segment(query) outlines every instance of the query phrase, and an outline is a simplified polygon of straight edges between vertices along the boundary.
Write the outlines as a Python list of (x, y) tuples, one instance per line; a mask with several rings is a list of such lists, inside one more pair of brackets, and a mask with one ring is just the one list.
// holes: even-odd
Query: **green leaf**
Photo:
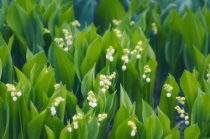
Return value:
[(123, 121), (129, 117), (129, 112), (127, 108), (126, 108), (123, 104), (117, 112), (115, 117), (114, 122), (111, 133), (110, 132), (109, 138), (115, 138), (115, 134), (118, 127)]
[(47, 59), (44, 53), (45, 52), (39, 52), (41, 53), (36, 53), (38, 54), (34, 55), (34, 57), (25, 63), (22, 69), (23, 72), (26, 76), (27, 77), (29, 78), (30, 77), (30, 73), (32, 69), (32, 68), (36, 63), (36, 68), (33, 74), (34, 74), (35, 79), (36, 81), (36, 79), (40, 73), (43, 69), (45, 64), (47, 63)]
[(99, 130), (98, 121), (96, 118), (97, 117), (92, 117), (90, 121), (88, 123), (88, 139), (96, 139), (98, 135)]
[(146, 123), (147, 118), (153, 115), (155, 115), (154, 111), (153, 110), (150, 105), (143, 100), (142, 103), (143, 111), (142, 112), (143, 122)]
[(200, 50), (201, 50), (203, 43), (204, 37), (204, 33), (205, 31), (202, 25), (195, 15), (188, 9), (187, 12), (186, 16), (184, 17), (182, 31), (183, 37), (189, 49), (187, 50), (190, 50), (191, 49), (193, 45), (197, 47), (199, 51)]
[(184, 132), (184, 139), (190, 139), (188, 138), (194, 139), (198, 139), (200, 134), (200, 130), (197, 124), (194, 124), (194, 125), (187, 127)]
[(5, 131), (6, 121), (6, 115), (4, 109), (4, 104), (5, 106), (4, 102), (5, 103), (3, 99), (2, 98), (1, 96), (0, 99), (0, 113), (1, 111), (0, 120), (0, 124), (1, 122), (0, 127), (0, 138), (4, 138), (3, 137)]
[[(69, 3), (68, 4), (68, 10), (67, 10), (59, 16), (58, 22), (58, 26), (61, 26), (64, 22), (69, 23), (69, 22), (74, 20), (74, 10), (72, 4), (72, 2), (71, 2)], [(63, 9), (65, 8), (64, 6)]]
[(87, 74), (86, 73), (94, 66), (94, 64), (98, 65), (97, 64), (101, 51), (102, 45), (102, 41), (100, 37), (98, 37), (95, 41), (91, 43), (87, 50), (86, 55), (82, 63), (80, 69), (82, 78), (83, 77)]
[(200, 129), (200, 137), (205, 137), (209, 134), (210, 128), (210, 110), (208, 109), (210, 106), (210, 95), (209, 97), (206, 93), (205, 95), (200, 89), (199, 92), (197, 99), (196, 99), (194, 104), (193, 107), (191, 114), (191, 124), (198, 124), (198, 125)]
[(30, 139), (34, 139), (41, 138), (41, 134), (44, 127), (44, 125), (47, 119), (50, 114), (50, 110), (48, 109), (45, 110), (34, 118), (35, 119), (32, 119), (28, 125), (28, 136), (30, 136)]
[(203, 77), (205, 71), (204, 70), (205, 57), (204, 56), (194, 45), (193, 49), (194, 49), (193, 53), (194, 52), (193, 56), (193, 60), (195, 65), (195, 67), (198, 71), (200, 76), (199, 75), (200, 78), (199, 79), (200, 81)]
[(172, 94), (171, 92), (171, 97), (167, 97), (166, 94), (168, 93), (164, 88), (164, 87), (162, 88), (160, 100), (159, 107), (164, 114), (170, 119), (171, 123), (171, 127), (174, 127), (175, 123), (175, 109), (174, 109), (176, 105), (176, 98), (178, 95), (179, 91), (179, 87), (174, 78), (172, 77), (174, 76), (169, 75), (166, 80), (164, 84), (168, 84), (173, 87)]
[[(137, 117), (134, 115), (130, 117), (125, 120), (121, 123), (117, 129), (115, 134), (115, 138), (119, 139), (120, 138), (124, 139), (122, 138), (128, 139), (133, 138), (131, 135), (132, 128), (128, 125), (128, 121), (131, 121), (135, 123), (137, 120), (136, 121)], [(134, 138), (137, 138), (138, 134), (137, 132), (137, 135), (134, 136)], [(142, 129), (137, 129), (137, 131), (140, 130)]]
[(49, 129), (47, 133), (49, 137), (50, 134), (50, 137), (55, 137), (53, 138), (58, 139), (60, 135), (60, 133), (64, 127), (63, 120), (64, 119), (60, 119), (57, 117), (51, 117), (53, 118), (48, 118), (48, 120), (46, 122), (46, 126), (49, 127), (50, 131)]
[(185, 70), (182, 75), (180, 81), (180, 85), (182, 90), (183, 90), (186, 100), (189, 110), (189, 113), (191, 113), (193, 105), (196, 99), (198, 93), (198, 89), (200, 86), (199, 84), (193, 75), (189, 72)]
[(55, 137), (54, 133), (49, 127), (45, 125), (45, 129), (47, 134), (48, 139), (55, 139)]
[(1, 81), (3, 67), (2, 62), (0, 57), (0, 79)]
[(131, 100), (130, 99), (123, 87), (120, 85), (120, 106), (122, 106), (122, 105), (126, 107), (128, 109), (130, 109), (132, 106)]
[(68, 128), (69, 127), (71, 126), (69, 125), (68, 125), (64, 128), (63, 128), (60, 134), (60, 135), (59, 139), (68, 139), (66, 138), (71, 139), (72, 139), (71, 135), (73, 134), (69, 133)]
[(148, 117), (146, 120), (145, 124), (147, 125), (145, 125), (146, 137), (148, 139), (155, 139), (153, 138), (157, 139), (161, 139), (161, 138), (163, 134), (163, 128), (161, 124), (161, 123), (157, 117)]
[[(103, 28), (108, 28), (109, 24), (111, 23), (113, 19), (118, 19), (116, 20), (122, 19), (125, 15), (125, 11), (122, 5), (119, 0), (102, 0), (99, 4), (96, 11), (96, 17), (98, 21)], [(104, 10), (104, 7), (106, 7), (106, 10)]]
[(37, 78), (37, 82), (36, 80), (34, 87), (34, 91), (36, 92), (35, 96), (34, 100), (35, 98), (35, 103), (37, 107), (39, 110), (44, 106), (45, 106), (44, 104), (48, 103), (44, 101), (43, 96), (49, 94), (48, 92), (51, 84), (50, 84), (53, 78), (54, 72), (53, 70), (48, 71), (48, 69), (44, 68), (43, 68), (42, 72), (40, 74)]
[(90, 70), (84, 77), (81, 84), (81, 90), (84, 100), (87, 96), (87, 93), (92, 90), (93, 90), (93, 85), (95, 81), (95, 64)]
[(52, 57), (49, 57), (50, 61), (50, 62), (55, 70), (55, 75), (57, 82), (60, 82), (60, 79), (64, 85), (65, 84), (68, 90), (72, 90), (74, 86), (75, 74), (75, 68), (72, 62), (68, 56), (67, 56), (65, 51), (60, 48), (56, 45), (54, 46), (52, 46), (52, 53), (53, 53)]
[(37, 108), (35, 106), (31, 100), (30, 102), (30, 109), (31, 115), (31, 119), (35, 118), (38, 114), (39, 115)]
[(21, 82), (25, 84), (29, 81), (28, 80), (27, 78), (18, 68), (14, 67), (17, 77), (20, 83)]
[(170, 131), (170, 133), (163, 139), (180, 139), (179, 125), (175, 127)]
[(59, 97), (61, 97), (65, 100), (61, 102), (60, 102), (59, 106), (56, 107), (57, 112), (56, 113), (57, 117), (62, 121), (64, 120), (65, 110), (66, 105), (66, 101), (67, 91), (65, 86), (61, 86), (61, 88), (60, 88), (54, 92), (53, 96), (51, 97), (49, 102), (46, 108), (48, 108), (52, 106), (52, 103), (54, 103), (56, 98)]
[[(12, 1), (8, 9), (8, 12), (6, 16), (7, 23), (10, 28), (11, 28), (15, 35), (19, 40), (22, 45), (21, 46), (22, 50), (25, 51), (26, 51), (27, 46), (30, 46), (30, 49), (33, 50), (36, 46), (35, 39), (35, 35), (34, 37), (35, 32), (33, 27), (33, 23), (32, 16), (23, 9), (16, 1)], [(14, 16), (15, 15), (17, 16)], [(20, 24), (17, 24), (18, 23)]]
[(1, 75), (1, 81), (6, 82), (4, 83), (8, 83), (12, 82), (12, 81), (14, 77), (13, 66), (12, 68), (13, 64), (12, 59), (9, 48), (5, 45), (3, 46), (1, 46), (0, 49), (0, 55), (1, 65), (2, 65), (0, 69), (2, 70)]
[(26, 56), (26, 60), (28, 61), (32, 59), (34, 55), (33, 54), (30, 50), (31, 49), (27, 49)]
[(163, 137), (167, 137), (166, 136), (170, 131), (170, 123), (171, 123), (168, 117), (158, 108), (158, 117), (160, 121), (162, 126), (163, 126)]

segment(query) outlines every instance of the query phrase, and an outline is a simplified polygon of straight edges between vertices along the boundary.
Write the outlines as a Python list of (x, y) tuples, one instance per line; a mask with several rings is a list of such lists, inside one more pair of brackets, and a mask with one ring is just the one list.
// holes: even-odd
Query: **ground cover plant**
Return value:
[(70, 138), (75, 139), (128, 139), (132, 138), (143, 139), (206, 139), (210, 138), (210, 29), (210, 2), (206, 0), (190, 0), (186, 1), (178, 0), (174, 1), (166, 0), (153, 1), (139, 0), (82, 0), (2, 0), (0, 7), (0, 139), (7, 139), (66, 139)]

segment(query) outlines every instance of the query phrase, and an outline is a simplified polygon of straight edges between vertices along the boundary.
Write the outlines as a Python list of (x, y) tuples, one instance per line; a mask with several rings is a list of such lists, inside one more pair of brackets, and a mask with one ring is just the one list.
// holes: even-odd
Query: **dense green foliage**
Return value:
[(210, 26), (210, 2), (203, 0), (178, 0), (174, 1), (166, 0), (155, 2), (146, 0), (56, 0), (2, 0), (0, 11), (0, 139), (35, 139), (39, 138), (60, 139), (70, 138), (75, 139), (100, 139), (104, 138), (115, 139), (127, 139), (131, 138), (144, 139), (178, 139), (183, 138), (187, 139), (210, 138)]

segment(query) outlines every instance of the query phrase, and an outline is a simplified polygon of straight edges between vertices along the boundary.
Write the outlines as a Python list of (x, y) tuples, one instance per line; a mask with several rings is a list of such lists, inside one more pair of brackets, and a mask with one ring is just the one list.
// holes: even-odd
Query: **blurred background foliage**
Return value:
[[(183, 95), (187, 98), (187, 109), (189, 113), (191, 126), (185, 131), (184, 136), (188, 137), (191, 131), (201, 129), (201, 137), (209, 137), (209, 114), (206, 116), (202, 115), (206, 110), (204, 103), (209, 104), (209, 89), (210, 80), (206, 76), (209, 72), (210, 54), (210, 0), (150, 0), (38, 0), (3, 0), (0, 4), (0, 58), (0, 75), (2, 92), (1, 107), (13, 108), (17, 113), (18, 109), (10, 99), (3, 83), (14, 83), (18, 86), (23, 83), (22, 89), (24, 96), (24, 101), (21, 100), (21, 106), (26, 108), (18, 114), (30, 113), (26, 109), (30, 107), (31, 117), (26, 116), (26, 120), (20, 122), (30, 127), (26, 134), (34, 133), (33, 128), (36, 127), (38, 129), (44, 125), (40, 122), (38, 126), (36, 123), (40, 117), (45, 123), (47, 118), (51, 116), (48, 106), (56, 96), (62, 95), (66, 100), (65, 104), (61, 106), (58, 117), (51, 118), (45, 128), (49, 136), (53, 129), (57, 138), (63, 128), (63, 133), (67, 133), (67, 127), (64, 129), (63, 118), (70, 119), (74, 114), (82, 111), (88, 114), (97, 114), (103, 111), (109, 113), (107, 120), (101, 127), (113, 126), (112, 130), (107, 128), (107, 131), (111, 131), (110, 137), (121, 137), (120, 131), (123, 131), (124, 122), (130, 119), (135, 120), (137, 116), (140, 122), (136, 121), (138, 128), (146, 130), (139, 131), (143, 139), (149, 132), (151, 128), (154, 132), (153, 138), (158, 133), (157, 137), (180, 138), (176, 121), (174, 106), (176, 105), (176, 96)], [(109, 75), (116, 70), (118, 76), (110, 88), (110, 94), (104, 95), (97, 94), (99, 98), (99, 106), (94, 113), (91, 109), (88, 111), (86, 99), (87, 95), (87, 90), (101, 90), (98, 86), (99, 82), (99, 74), (104, 74)], [(122, 63), (120, 55), (123, 55), (123, 48), (128, 48), (133, 50), (138, 41), (144, 41), (144, 46), (145, 51), (140, 62), (131, 56), (131, 62), (127, 64), (127, 69), (124, 73), (121, 69)], [(72, 45), (66, 52), (59, 47), (53, 40), (58, 37), (65, 38), (61, 29), (68, 29), (74, 35), (72, 39)], [(117, 60), (111, 64), (105, 59), (106, 50), (111, 44), (117, 52), (114, 57)], [(163, 88), (163, 83), (168, 83), (174, 86), (174, 91), (173, 102), (164, 96), (162, 94), (167, 92)], [(144, 65), (149, 65), (152, 71), (150, 84), (146, 84), (142, 77)], [(8, 134), (10, 123), (5, 123), (0, 129), (6, 129), (4, 137), (12, 136)], [(76, 19), (82, 24), (78, 28), (71, 25)], [(54, 119), (59, 126), (59, 131), (51, 124)], [(121, 38), (118, 38), (114, 29), (121, 30)], [(53, 84), (62, 82), (59, 88), (54, 90)], [(47, 135), (40, 130), (36, 132), (45, 138)], [(97, 129), (98, 134), (104, 137), (105, 132)], [(13, 115), (12, 123), (20, 117)], [(122, 22), (117, 25), (113, 23), (114, 19)], [(48, 29), (50, 33), (43, 34), (43, 29)], [(112, 123), (115, 113), (116, 115), (117, 122)], [(14, 138), (18, 131), (13, 131), (13, 138)], [(4, 122), (6, 115), (1, 116)], [(130, 25), (131, 21), (134, 21), (134, 26)], [(92, 126), (96, 124), (96, 116)], [(119, 118), (122, 113), (126, 116)], [(7, 102), (8, 106), (4, 106), (4, 102)], [(12, 125), (18, 127), (20, 123)], [(202, 114), (197, 115), (197, 110)], [(23, 125), (21, 130), (26, 130)], [(121, 98), (117, 103), (117, 97)], [(80, 123), (85, 125), (84, 128), (87, 128), (85, 123)], [(200, 136), (200, 131), (196, 136)], [(180, 92), (179, 85), (182, 87)], [(150, 128), (151, 123), (154, 127)], [(156, 29), (154, 31), (154, 22)], [(159, 104), (160, 109), (156, 107)], [(29, 91), (31, 95), (27, 94)]]

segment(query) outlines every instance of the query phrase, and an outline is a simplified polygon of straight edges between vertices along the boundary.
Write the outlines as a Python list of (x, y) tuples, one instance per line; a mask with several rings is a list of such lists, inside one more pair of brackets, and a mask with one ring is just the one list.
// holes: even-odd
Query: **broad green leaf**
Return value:
[(157, 117), (148, 117), (146, 120), (145, 124), (146, 138), (149, 139), (155, 139), (153, 138), (157, 139), (161, 139), (161, 138), (163, 134), (163, 128), (161, 124), (161, 123)]
[(182, 75), (180, 80), (180, 84), (181, 88), (184, 93), (188, 107), (189, 113), (191, 113), (193, 105), (196, 99), (198, 93), (198, 89), (200, 86), (199, 84), (193, 75), (189, 72), (185, 70)]
[(44, 66), (47, 62), (47, 59), (44, 53), (45, 52), (39, 52), (41, 53), (36, 53), (38, 54), (34, 55), (34, 57), (25, 63), (22, 69), (23, 72), (26, 76), (27, 77), (29, 78), (30, 76), (30, 71), (31, 71), (33, 66), (35, 65), (33, 64), (36, 64), (36, 68), (33, 74), (34, 74), (35, 79), (36, 79), (42, 70)]
[(55, 99), (59, 97), (61, 97), (65, 100), (60, 102), (60, 103), (56, 108), (57, 111), (56, 114), (59, 119), (63, 121), (64, 119), (65, 112), (66, 102), (67, 91), (65, 86), (61, 86), (61, 88), (55, 91), (52, 97), (51, 97), (49, 102), (46, 108), (52, 107), (53, 103), (55, 103)]
[(21, 72), (18, 68), (14, 67), (18, 80), (23, 83), (26, 84), (28, 81), (27, 77)]
[(41, 134), (43, 130), (44, 126), (45, 123), (48, 118), (49, 118), (50, 114), (50, 110), (48, 109), (45, 110), (35, 117), (34, 116), (34, 120), (33, 118), (28, 125), (28, 136), (30, 136), (30, 139), (34, 139), (41, 138)]
[[(7, 23), (8, 25), (12, 30), (15, 34), (16, 36), (19, 40), (22, 45), (21, 48), (24, 50), (22, 51), (26, 51), (27, 45), (32, 50), (36, 47), (35, 38), (35, 32), (33, 27), (33, 23), (32, 16), (23, 9), (16, 1), (12, 1), (8, 9), (8, 12), (6, 16)], [(15, 15), (17, 16), (14, 16)], [(18, 23), (20, 24), (17, 24)]]
[(179, 125), (175, 127), (170, 131), (170, 133), (163, 139), (180, 139)]
[(193, 47), (194, 51), (192, 52), (194, 52), (193, 56), (193, 60), (195, 65), (195, 67), (198, 71), (200, 76), (199, 80), (201, 80), (201, 78), (202, 78), (205, 71), (203, 70), (204, 68), (205, 58), (203, 54), (202, 56), (202, 53), (195, 47)]
[(37, 108), (35, 106), (31, 100), (30, 103), (30, 111), (31, 115), (30, 113), (31, 119), (32, 119), (38, 115), (39, 115)]
[(0, 138), (3, 138), (4, 133), (6, 124), (6, 115), (4, 109), (4, 103), (5, 103), (2, 98), (1, 96), (0, 99), (0, 113), (1, 111), (0, 120), (0, 124), (1, 122), (0, 127)]
[[(131, 134), (132, 128), (128, 125), (128, 121), (131, 121), (135, 123), (136, 121), (136, 116), (134, 115), (130, 117), (125, 120), (121, 123), (117, 129), (115, 134), (115, 138), (118, 138), (116, 139), (121, 138), (129, 139), (132, 138), (138, 138), (138, 131), (134, 137), (131, 136)], [(137, 129), (137, 131), (139, 130), (141, 129)]]
[(1, 67), (0, 69), (2, 70), (1, 75), (1, 81), (6, 82), (4, 83), (8, 83), (12, 82), (14, 74), (12, 65), (13, 63), (9, 48), (5, 45), (3, 46), (1, 46), (0, 49), (0, 53)]
[(114, 119), (114, 122), (111, 133), (110, 132), (109, 138), (111, 139), (115, 138), (115, 134), (118, 127), (123, 121), (129, 117), (129, 113), (127, 108), (123, 105), (118, 110)]
[(0, 35), (0, 46), (4, 46), (7, 45), (3, 37), (2, 36), (1, 32)]
[[(64, 22), (68, 23), (74, 19), (74, 14), (73, 5), (72, 7), (71, 4), (72, 6), (72, 2), (71, 2), (68, 8), (68, 10), (61, 14), (58, 20), (58, 26), (61, 26)], [(71, 7), (71, 9), (70, 7), (69, 9), (70, 5)]]
[(0, 60), (0, 79), (1, 81), (3, 67), (1, 59)]
[(81, 90), (84, 100), (87, 96), (87, 93), (92, 90), (93, 90), (93, 84), (95, 80), (95, 64), (90, 70), (84, 77), (81, 84)]
[(122, 106), (124, 106), (128, 109), (130, 109), (132, 105), (131, 101), (129, 97), (123, 87), (120, 85), (120, 106), (124, 105)]
[(187, 127), (184, 132), (184, 139), (190, 139), (188, 138), (194, 139), (198, 139), (200, 134), (200, 130), (197, 124), (194, 124), (194, 125)]
[(49, 127), (45, 125), (45, 129), (47, 134), (48, 139), (55, 139), (55, 137), (54, 133)]
[(44, 102), (43, 96), (48, 94), (49, 89), (51, 84), (50, 85), (52, 78), (53, 80), (54, 71), (52, 70), (48, 71), (48, 69), (44, 68), (43, 68), (42, 72), (40, 74), (37, 78), (37, 80), (34, 86), (34, 90), (36, 94), (35, 95), (35, 103), (37, 107), (40, 110), (44, 105), (45, 107), (44, 103), (45, 104), (48, 102)]
[(27, 132), (28, 128), (29, 127), (27, 127), (31, 119), (30, 111), (29, 110), (27, 106), (26, 101), (24, 98), (25, 94), (24, 93), (26, 92), (22, 92), (22, 94), (21, 98), (17, 98), (21, 100), (20, 101), (19, 107), (22, 109), (19, 109), (20, 121), (20, 128), (21, 126), (20, 132), (22, 133), (22, 137), (25, 138), (29, 137), (28, 136)]
[(98, 135), (99, 129), (98, 122), (96, 118), (97, 117), (92, 117), (90, 121), (88, 123), (88, 139), (96, 139)]
[(17, 0), (17, 3), (28, 12), (32, 11), (35, 6), (35, 1), (31, 0), (24, 1), (20, 0)]
[[(122, 19), (125, 15), (125, 11), (122, 5), (119, 0), (102, 0), (99, 4), (96, 11), (96, 17), (98, 21), (103, 28), (108, 28), (109, 24), (111, 23), (113, 19), (118, 19), (116, 20)], [(104, 12), (104, 7), (106, 7), (106, 9)]]
[[(187, 50), (190, 50), (191, 49), (193, 45), (199, 49), (197, 50), (201, 50), (202, 48), (204, 37), (204, 29), (202, 25), (195, 15), (194, 15), (188, 8), (186, 16), (184, 17), (182, 31), (183, 37), (189, 49)], [(193, 31), (192, 29), (193, 27)]]
[(146, 122), (147, 118), (153, 116), (151, 115), (155, 115), (154, 111), (153, 110), (149, 104), (144, 101), (142, 101), (143, 112), (142, 110), (142, 113), (143, 121), (146, 125)]
[(30, 50), (31, 49), (27, 49), (26, 56), (26, 60), (28, 61), (32, 59), (34, 55), (33, 54)]
[(171, 123), (171, 127), (174, 127), (175, 121), (175, 109), (174, 109), (176, 105), (176, 98), (178, 95), (179, 91), (179, 87), (174, 78), (172, 77), (174, 76), (169, 75), (166, 80), (164, 84), (168, 84), (173, 87), (173, 89), (171, 93), (171, 97), (167, 97), (166, 95), (168, 92), (164, 89), (164, 85), (161, 92), (161, 95), (160, 100), (159, 107), (164, 114), (170, 119)]
[(60, 135), (61, 130), (64, 128), (63, 119), (59, 119), (58, 117), (51, 117), (53, 118), (48, 118), (47, 122), (46, 120), (46, 126), (51, 130), (47, 130), (47, 132), (48, 136), (53, 137), (56, 139), (58, 139)]
[(167, 137), (166, 136), (170, 131), (170, 123), (171, 123), (168, 117), (158, 108), (158, 117), (160, 121), (163, 128), (163, 137)]
[(209, 97), (206, 93), (205, 95), (201, 90), (199, 90), (199, 94), (193, 106), (193, 108), (191, 114), (191, 124), (196, 124), (197, 122), (199, 129), (200, 127), (200, 137), (205, 137), (209, 134), (210, 128), (210, 119), (209, 121), (210, 117), (210, 110), (208, 109), (210, 106), (210, 95)]
[(89, 70), (96, 64), (96, 66), (101, 52), (102, 45), (102, 41), (100, 37), (98, 37), (95, 41), (91, 43), (87, 50), (86, 55), (81, 65), (80, 69), (82, 77), (84, 77)]
[(66, 102), (66, 111), (65, 112), (69, 115), (68, 119), (70, 119), (76, 112), (77, 101), (77, 97), (71, 92), (67, 91)]
[[(63, 84), (65, 84), (66, 85), (68, 90), (72, 90), (74, 86), (75, 74), (75, 68), (72, 62), (69, 57), (65, 54), (66, 52), (60, 48), (57, 45), (53, 46), (52, 46), (53, 51), (54, 52), (50, 51), (55, 54), (52, 56), (55, 58), (50, 57), (52, 66), (55, 70), (55, 76), (57, 81), (59, 82), (61, 80)], [(54, 61), (51, 60), (56, 60)]]
[(68, 130), (68, 128), (71, 126), (68, 125), (64, 128), (63, 128), (60, 134), (60, 135), (59, 139), (64, 139), (69, 138), (67, 139), (72, 139), (71, 135), (72, 135)]

